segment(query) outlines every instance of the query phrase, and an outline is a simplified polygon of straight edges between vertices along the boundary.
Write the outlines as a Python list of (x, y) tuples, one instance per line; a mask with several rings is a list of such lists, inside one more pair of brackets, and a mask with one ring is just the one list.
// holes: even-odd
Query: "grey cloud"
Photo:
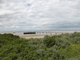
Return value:
[(2, 25), (0, 25), (0, 28), (4, 28), (4, 26)]
[[(2, 12), (6, 11), (3, 15), (0, 15), (0, 21), (3, 22), (3, 25), (11, 26), (9, 25), (12, 24), (11, 27), (12, 25), (16, 26), (20, 26), (22, 28), (26, 26), (28, 26), (28, 28), (32, 26), (37, 26), (34, 28), (34, 27), (30, 29), (35, 29), (35, 28), (38, 29), (55, 29), (53, 28), (58, 29), (62, 28), (61, 29), (75, 28), (73, 29), (78, 28), (80, 27), (79, 21), (80, 23), (80, 1), (78, 0), (59, 0), (61, 1), (57, 0), (49, 0), (51, 1), (47, 0), (39, 0), (41, 1), (37, 0), (34, 0), (33, 2), (30, 0), (5, 0), (7, 1), (3, 0), (0, 0), (1, 3), (1, 1), (5, 2), (4, 5), (5, 6), (0, 6), (1, 11), (4, 11)], [(21, 22), (26, 22), (26, 24), (18, 24)], [(49, 22), (50, 23), (43, 24), (41, 24), (45, 21), (45, 22)], [(8, 11), (7, 10), (12, 12), (14, 13), (5, 13)], [(13, 3), (13, 5), (10, 4)]]
[(54, 24), (46, 24), (42, 25), (42, 27), (49, 28), (53, 29), (52, 28), (54, 29), (55, 28), (62, 28), (60, 29), (65, 28), (65, 29), (68, 28), (80, 28), (80, 22), (72, 22), (65, 21), (61, 22), (58, 22)]
[(3, 3), (3, 0), (0, 0), (0, 3)]
[[(15, 2), (13, 3), (23, 2), (30, 1), (28, 0), (6, 0), (6, 3), (7, 2)], [(2, 0), (4, 1), (5, 1), (5, 0)]]

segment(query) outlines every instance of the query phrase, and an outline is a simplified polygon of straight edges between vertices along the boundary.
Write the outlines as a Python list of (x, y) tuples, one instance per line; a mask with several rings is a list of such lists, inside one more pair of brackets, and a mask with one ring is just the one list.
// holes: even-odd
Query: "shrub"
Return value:
[(51, 36), (51, 37), (47, 35), (43, 38), (41, 39), (32, 39), (34, 38), (29, 39), (19, 38), (21, 37), (17, 36), (10, 34), (0, 34), (0, 60), (71, 60), (69, 59), (75, 60), (73, 59), (78, 60), (80, 60), (80, 46), (79, 48), (80, 44), (80, 33), (74, 32), (76, 33), (68, 34), (69, 33), (64, 34)]
[(10, 58), (12, 58), (12, 60), (16, 60), (18, 57), (18, 55), (14, 53), (9, 53), (8, 56)]
[(55, 36), (54, 37), (46, 36), (44, 38), (44, 45), (45, 43), (48, 48), (49, 48), (55, 45), (55, 38), (54, 40)]
[(80, 42), (80, 37), (76, 36), (74, 37), (70, 40), (74, 43)]
[(61, 48), (62, 47), (63, 48), (67, 48), (65, 47), (70, 45), (70, 43), (68, 41), (68, 40), (60, 38), (56, 38), (55, 40), (55, 44)]

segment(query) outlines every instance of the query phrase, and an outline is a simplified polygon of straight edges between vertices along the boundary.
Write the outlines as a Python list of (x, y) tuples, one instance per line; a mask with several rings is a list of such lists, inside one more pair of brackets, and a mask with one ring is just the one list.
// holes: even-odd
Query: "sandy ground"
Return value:
[[(27, 38), (25, 39), (34, 38), (44, 38), (45, 35), (36, 35), (32, 36), (19, 36), (22, 38)], [(53, 35), (48, 35), (51, 36)]]
[(34, 38), (44, 38), (45, 35), (38, 35), (34, 36), (19, 36), (22, 38), (27, 38), (25, 39)]

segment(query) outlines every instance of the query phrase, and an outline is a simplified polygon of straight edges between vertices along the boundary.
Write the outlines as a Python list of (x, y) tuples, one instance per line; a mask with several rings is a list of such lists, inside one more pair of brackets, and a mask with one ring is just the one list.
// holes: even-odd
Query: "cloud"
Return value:
[(0, 27), (1, 29), (6, 31), (7, 30), (22, 30), (20, 31), (25, 30), (54, 30), (69, 29), (67, 30), (71, 29), (72, 29), (72, 30), (77, 28), (78, 30), (80, 26), (79, 27), (80, 19), (80, 0), (5, 0), (7, 1), (3, 0), (0, 0), (0, 24), (3, 24)]

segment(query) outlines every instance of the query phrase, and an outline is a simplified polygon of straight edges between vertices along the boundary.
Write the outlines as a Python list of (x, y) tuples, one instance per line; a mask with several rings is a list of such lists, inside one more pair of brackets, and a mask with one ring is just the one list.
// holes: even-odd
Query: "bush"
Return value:
[(54, 37), (56, 36), (51, 37), (49, 36), (45, 36), (44, 39), (44, 45), (45, 43), (48, 48), (49, 48), (55, 45), (55, 41)]
[(70, 45), (70, 43), (68, 41), (68, 40), (60, 38), (56, 38), (55, 40), (55, 44), (61, 48), (62, 47), (63, 48), (67, 48), (65, 47)]
[(9, 34), (0, 34), (0, 60), (71, 60), (69, 59), (76, 60), (80, 60), (80, 33), (74, 32), (76, 33), (68, 34), (69, 33), (64, 34), (51, 36), (51, 37), (47, 35), (43, 38), (41, 39), (32, 39), (34, 38), (28, 39), (20, 38), (20, 37), (15, 35)]

